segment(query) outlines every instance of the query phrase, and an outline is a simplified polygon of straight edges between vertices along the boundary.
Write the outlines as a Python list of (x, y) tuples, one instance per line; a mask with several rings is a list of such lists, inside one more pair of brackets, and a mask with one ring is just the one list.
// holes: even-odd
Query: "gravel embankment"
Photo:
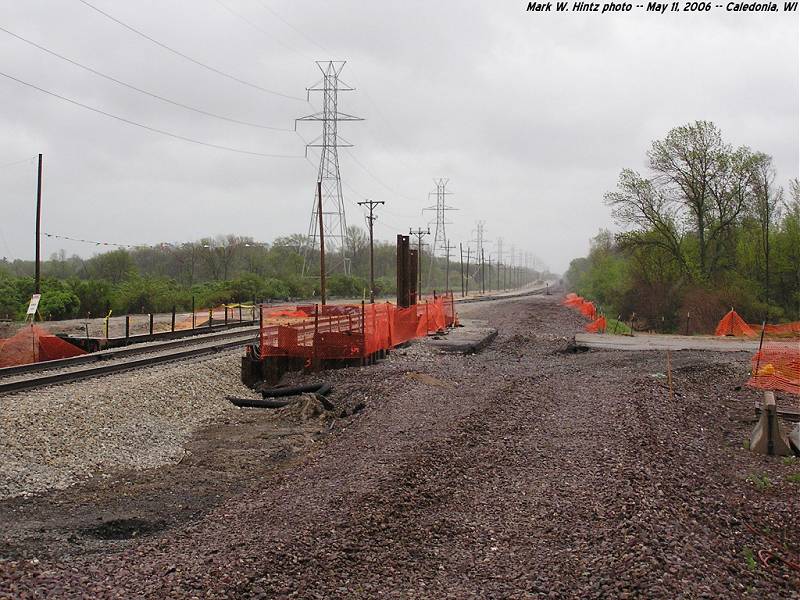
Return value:
[(764, 549), (797, 561), (800, 533), (797, 463), (753, 455), (743, 448), (751, 423), (754, 392), (743, 387), (749, 355), (682, 352), (672, 354), (674, 398), (666, 387), (664, 353), (597, 352), (566, 354), (567, 340), (585, 322), (550, 296), (479, 304), (462, 310), (463, 316), (488, 318), (501, 334), (492, 346), (477, 356), (434, 356), (421, 344), (399, 352), (375, 367), (330, 372), (348, 406), (364, 401), (365, 409), (340, 426), (303, 460), (288, 468), (261, 467), (248, 487), (196, 520), (132, 542), (122, 550), (69, 559), (0, 560), (0, 595), (42, 594), (62, 597), (371, 598), (379, 596), (425, 598), (798, 598), (798, 574), (776, 560), (762, 566), (757, 554)]
[(2, 436), (0, 447), (0, 498), (38, 493), (51, 488), (64, 488), (86, 477), (103, 476), (114, 470), (152, 468), (181, 458), (184, 443), (198, 428), (215, 420), (224, 412), (234, 410), (224, 398), (225, 393), (246, 394), (250, 392), (240, 383), (239, 358), (242, 350), (235, 349), (211, 358), (206, 357), (4, 396), (0, 400), (0, 429)]

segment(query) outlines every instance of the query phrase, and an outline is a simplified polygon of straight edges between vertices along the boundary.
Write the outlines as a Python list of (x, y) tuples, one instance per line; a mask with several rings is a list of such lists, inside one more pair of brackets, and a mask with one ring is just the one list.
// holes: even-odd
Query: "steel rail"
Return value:
[[(218, 351), (241, 346), (251, 341), (256, 341), (255, 330), (244, 334), (238, 330), (235, 335), (228, 335), (223, 338), (198, 343), (196, 339), (192, 347), (186, 348), (188, 340), (182, 340), (184, 348), (171, 346), (166, 353), (125, 360), (109, 364), (93, 365), (72, 369), (68, 371), (50, 374), (34, 374), (30, 377), (4, 382), (0, 381), (0, 395), (85, 379), (169, 362), (214, 353)], [(164, 347), (142, 346), (134, 353), (129, 353), (123, 357), (139, 354), (151, 354), (165, 349)], [(55, 368), (49, 364), (47, 370)], [(37, 363), (42, 366), (48, 363)], [(107, 356), (106, 360), (112, 358)]]

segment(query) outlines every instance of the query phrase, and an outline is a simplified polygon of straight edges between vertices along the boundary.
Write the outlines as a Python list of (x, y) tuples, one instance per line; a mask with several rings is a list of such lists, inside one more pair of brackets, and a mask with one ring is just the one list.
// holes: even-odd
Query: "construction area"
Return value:
[(714, 5), (700, 2), (603, 5), (588, 3), (340, 3), (227, 0), (192, 2), (30, 1), (7, 7), (0, 32), (7, 60), (0, 73), (5, 137), (0, 176), (0, 600), (67, 599), (481, 599), (800, 599), (800, 179), (798, 175), (798, 2)]
[[(755, 453), (747, 448), (763, 391), (746, 385), (752, 368), (750, 351), (605, 349), (582, 351), (574, 342), (589, 320), (565, 304), (563, 295), (530, 289), (519, 294), (476, 302), (451, 302), (462, 325), (448, 334), (415, 308), (426, 334), (367, 361), (361, 337), (346, 358), (360, 361), (329, 370), (303, 369), (283, 374), (283, 385), (329, 384), (327, 395), (306, 394), (280, 408), (237, 408), (228, 397), (261, 401), (262, 395), (243, 385), (242, 349), (6, 395), (0, 401), (3, 434), (0, 519), (5, 524), (0, 542), (0, 597), (373, 597), (390, 588), (397, 597), (797, 597), (800, 528), (798, 459)], [(779, 410), (799, 409), (798, 395), (776, 392)], [(362, 330), (371, 319), (357, 305), (354, 330)], [(259, 346), (265, 357), (281, 355), (270, 341)], [(292, 337), (295, 355), (310, 358)], [(781, 416), (781, 427), (787, 431), (794, 421)], [(463, 342), (441, 347), (453, 334)]]

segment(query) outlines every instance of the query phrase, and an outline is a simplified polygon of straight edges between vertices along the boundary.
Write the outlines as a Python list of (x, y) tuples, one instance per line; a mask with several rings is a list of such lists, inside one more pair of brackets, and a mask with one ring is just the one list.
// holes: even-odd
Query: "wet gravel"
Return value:
[(129, 544), (122, 550), (61, 560), (58, 556), (0, 561), (0, 597), (53, 597), (400, 598), (716, 598), (723, 597), (798, 598), (799, 575), (777, 560), (763, 566), (758, 551), (768, 549), (796, 562), (800, 547), (798, 463), (753, 455), (742, 447), (751, 426), (755, 392), (742, 387), (750, 361), (747, 354), (684, 352), (672, 353), (674, 396), (668, 391), (664, 353), (564, 352), (584, 321), (551, 296), (482, 303), (460, 308), (462, 316), (488, 319), (501, 333), (492, 346), (475, 356), (435, 355), (422, 343), (397, 351), (376, 367), (326, 373), (337, 389), (334, 400), (349, 416), (332, 422), (332, 432), (293, 467), (269, 470), (200, 518)]
[(184, 444), (197, 429), (220, 418), (225, 413), (235, 411), (224, 398), (225, 393), (246, 394), (250, 393), (240, 382), (239, 349), (224, 352), (211, 358), (205, 357), (110, 375), (93, 379), (0, 396), (0, 465), (0, 499), (18, 496), (28, 496), (55, 488), (64, 488), (86, 478), (104, 477), (125, 468), (141, 469), (152, 468), (182, 459)]

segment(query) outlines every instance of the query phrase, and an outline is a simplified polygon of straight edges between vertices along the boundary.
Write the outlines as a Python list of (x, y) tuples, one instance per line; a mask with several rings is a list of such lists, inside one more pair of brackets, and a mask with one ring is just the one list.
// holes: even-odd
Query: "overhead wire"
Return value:
[(280, 39), (262, 28), (240, 13), (232, 9), (220, 0), (215, 0), (215, 2), (231, 14), (271, 40), (275, 41), (288, 50), (307, 60), (313, 61), (314, 59), (284, 42)]
[(137, 246), (130, 244), (123, 244), (83, 239), (57, 234), (42, 232), (43, 235), (49, 238), (53, 238), (71, 241), (81, 243), (92, 244), (96, 246), (112, 246), (120, 248), (136, 248)]
[(326, 53), (330, 53), (328, 49), (323, 46), (286, 20), (278, 13), (261, 0), (256, 0), (256, 2), (262, 6), (266, 10), (285, 25), (294, 31), (310, 43)]
[(199, 140), (140, 123), (108, 112), (88, 105), (25, 81), (1, 71), (0, 75), (18, 83), (85, 109), (155, 133), (192, 143), (200, 145), (242, 154), (270, 158), (302, 158), (301, 156), (265, 153), (236, 148)]
[(285, 132), (293, 131), (288, 128), (281, 128), (237, 119), (221, 115), (185, 104), (148, 91), (104, 73), (60, 54), (26, 38), (23, 37), (0, 26), (1, 31), (44, 52), (105, 79), (140, 93), (178, 107), (214, 118), (242, 125), (263, 129)]
[(265, 93), (289, 99), (305, 102), (306, 98), (290, 95), (263, 87), (259, 85), (243, 79), (200, 61), (180, 51), (175, 49), (118, 19), (85, 0), (76, 0), (86, 6), (139, 36), (164, 49), (198, 66), (241, 84)]
[(2, 164), (0, 165), (0, 169), (2, 169), (24, 163), (35, 159), (38, 157), (35, 155), (33, 156), (8, 163)]

